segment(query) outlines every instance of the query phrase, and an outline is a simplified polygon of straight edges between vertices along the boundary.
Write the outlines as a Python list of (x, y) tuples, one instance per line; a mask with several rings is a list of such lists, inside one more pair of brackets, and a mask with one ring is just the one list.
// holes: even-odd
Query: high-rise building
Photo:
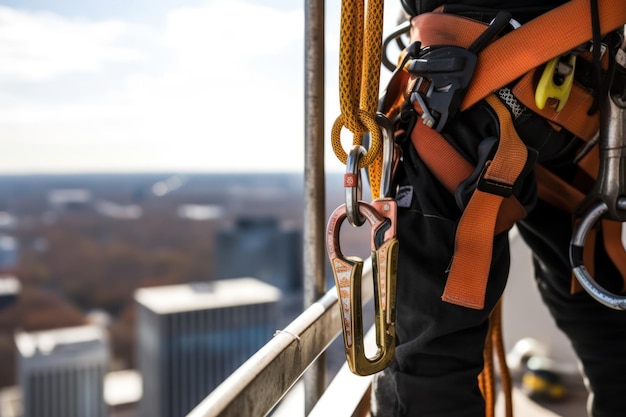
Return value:
[(275, 287), (253, 278), (238, 278), (211, 282), (144, 288), (137, 290), (135, 296), (138, 306), (138, 344), (137, 351), (139, 368), (143, 379), (143, 395), (139, 405), (139, 417), (161, 417), (184, 416), (229, 375), (272, 337), (276, 327), (280, 291)]
[(233, 228), (219, 230), (216, 235), (215, 256), (215, 276), (219, 279), (224, 279), (240, 276), (253, 276), (279, 288), (286, 293), (302, 289), (302, 241), (301, 232), (295, 228), (283, 227), (276, 218), (262, 218), (239, 218)]
[(19, 248), (18, 244), (17, 239), (12, 236), (0, 234), (0, 271), (12, 271), (17, 267), (19, 258)]
[(87, 325), (75, 327), (33, 332), (20, 332), (16, 334), (15, 339), (18, 351), (18, 372), (23, 394), (23, 406), (24, 416), (33, 417), (108, 417), (108, 412), (104, 399), (104, 376), (109, 363), (108, 335), (100, 326)]
[(6, 276), (0, 275), (0, 310), (16, 302), (20, 294), (21, 289), (21, 285), (18, 279), (12, 276)]

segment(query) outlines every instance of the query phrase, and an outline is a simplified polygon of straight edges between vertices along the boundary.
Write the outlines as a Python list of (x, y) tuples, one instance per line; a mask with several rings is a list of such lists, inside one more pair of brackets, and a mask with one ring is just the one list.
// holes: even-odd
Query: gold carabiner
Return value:
[(345, 257), (340, 250), (339, 235), (341, 225), (347, 216), (345, 204), (337, 208), (330, 217), (327, 232), (327, 247), (340, 302), (340, 308), (346, 357), (350, 370), (357, 375), (369, 375), (385, 369), (393, 359), (395, 352), (395, 302), (398, 250), (398, 242), (395, 236), (395, 220), (396, 204), (393, 199), (378, 199), (370, 205), (362, 201), (358, 201), (358, 209), (371, 225), (372, 231), (372, 265), (374, 285), (375, 320), (377, 352), (371, 359), (365, 354), (361, 290), (363, 261), (355, 256)]

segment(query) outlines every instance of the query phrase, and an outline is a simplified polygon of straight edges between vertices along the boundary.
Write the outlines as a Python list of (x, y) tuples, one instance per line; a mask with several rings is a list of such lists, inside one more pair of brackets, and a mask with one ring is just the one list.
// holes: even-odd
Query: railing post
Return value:
[[(325, 274), (325, 197), (324, 160), (324, 0), (305, 0), (305, 97), (305, 173), (304, 230), (303, 234), (304, 244), (303, 254), (304, 264), (304, 296), (305, 308), (312, 304), (326, 293)], [(305, 386), (305, 415), (308, 415), (321, 396), (325, 388), (325, 375), (326, 359), (323, 353), (304, 376)]]

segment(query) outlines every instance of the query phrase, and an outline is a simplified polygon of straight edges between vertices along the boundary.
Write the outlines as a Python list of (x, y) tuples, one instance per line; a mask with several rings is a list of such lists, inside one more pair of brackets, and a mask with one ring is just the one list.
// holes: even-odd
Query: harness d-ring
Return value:
[[(598, 284), (591, 276), (584, 265), (583, 256), (583, 248), (589, 232), (609, 209), (606, 203), (601, 201), (590, 209), (580, 222), (574, 231), (569, 248), (570, 262), (573, 268), (574, 276), (589, 295), (597, 301), (606, 306), (618, 310), (626, 310), (626, 296), (622, 296), (611, 293)], [(626, 197), (622, 197), (617, 202), (618, 208), (622, 210), (626, 210)]]
[(344, 181), (347, 218), (351, 225), (357, 227), (363, 225), (366, 220), (360, 212), (358, 203), (361, 198), (362, 190), (360, 170), (358, 167), (360, 159), (365, 155), (366, 149), (360, 145), (353, 145), (349, 153), (346, 164), (346, 173), (344, 177)]

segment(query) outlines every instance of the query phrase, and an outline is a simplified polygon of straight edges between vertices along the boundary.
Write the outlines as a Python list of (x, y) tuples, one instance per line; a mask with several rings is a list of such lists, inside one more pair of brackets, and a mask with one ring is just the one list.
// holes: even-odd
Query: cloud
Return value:
[[(79, 72), (107, 74), (106, 62), (131, 63), (143, 58), (155, 61), (155, 68), (144, 71), (137, 65), (129, 66), (120, 82), (100, 93), (87, 91), (80, 100), (57, 95), (54, 101), (25, 96), (0, 103), (0, 127), (5, 138), (5, 155), (10, 154), (9, 162), (2, 164), (0, 170), (39, 171), (51, 170), (74, 171), (200, 170), (209, 171), (302, 169), (303, 163), (303, 9), (287, 10), (241, 2), (213, 1), (202, 7), (174, 9), (166, 17), (164, 27), (155, 26), (143, 31), (124, 21), (77, 21), (46, 13), (30, 14), (0, 7), (0, 42), (0, 56), (3, 63), (10, 57), (10, 69), (0, 67), (0, 80), (31, 81), (50, 87), (64, 75)], [(137, 33), (153, 35), (149, 39), (128, 35)]]
[(275, 56), (294, 42), (301, 42), (303, 38), (304, 22), (303, 9), (285, 10), (237, 1), (222, 1), (211, 2), (206, 7), (196, 8), (183, 8), (171, 11), (167, 18), (167, 30), (163, 37), (164, 44), (175, 49), (179, 52), (180, 63), (184, 65), (193, 64), (198, 65), (202, 68), (215, 68), (216, 64), (231, 66), (250, 61), (259, 56)]
[(16, 10), (6, 7), (0, 7), (0, 55), (2, 63), (0, 67), (0, 81), (6, 82), (15, 81), (43, 82), (68, 73), (81, 72), (92, 72), (100, 70), (105, 62), (123, 62), (140, 60), (143, 56), (139, 50), (126, 46), (122, 42), (132, 29), (129, 24), (119, 21), (111, 21), (95, 22), (67, 19), (51, 13), (30, 13)]
[[(0, 128), (3, 138), (3, 160), (0, 171), (25, 172), (78, 171), (249, 171), (302, 170), (304, 163), (304, 17), (302, 5), (267, 6), (260, 0), (211, 0), (202, 6), (174, 8), (152, 25), (116, 20), (72, 19), (46, 12), (31, 13), (0, 6)], [(339, 1), (327, 3), (326, 42), (326, 126), (330, 126), (338, 114), (337, 64), (339, 21)], [(327, 155), (327, 168), (345, 169), (331, 152), (328, 130), (324, 138)]]
[(166, 165), (178, 164), (192, 170), (257, 170), (296, 169), (303, 166), (303, 28), (302, 10), (289, 11), (242, 2), (218, 1), (204, 7), (177, 9), (167, 15), (166, 28), (161, 37), (162, 44), (172, 51), (173, 60), (165, 73), (155, 75), (138, 74), (128, 77), (124, 90), (112, 94), (110, 100), (117, 105), (125, 103), (133, 120), (128, 120), (128, 133), (136, 143), (150, 143), (152, 163)]

